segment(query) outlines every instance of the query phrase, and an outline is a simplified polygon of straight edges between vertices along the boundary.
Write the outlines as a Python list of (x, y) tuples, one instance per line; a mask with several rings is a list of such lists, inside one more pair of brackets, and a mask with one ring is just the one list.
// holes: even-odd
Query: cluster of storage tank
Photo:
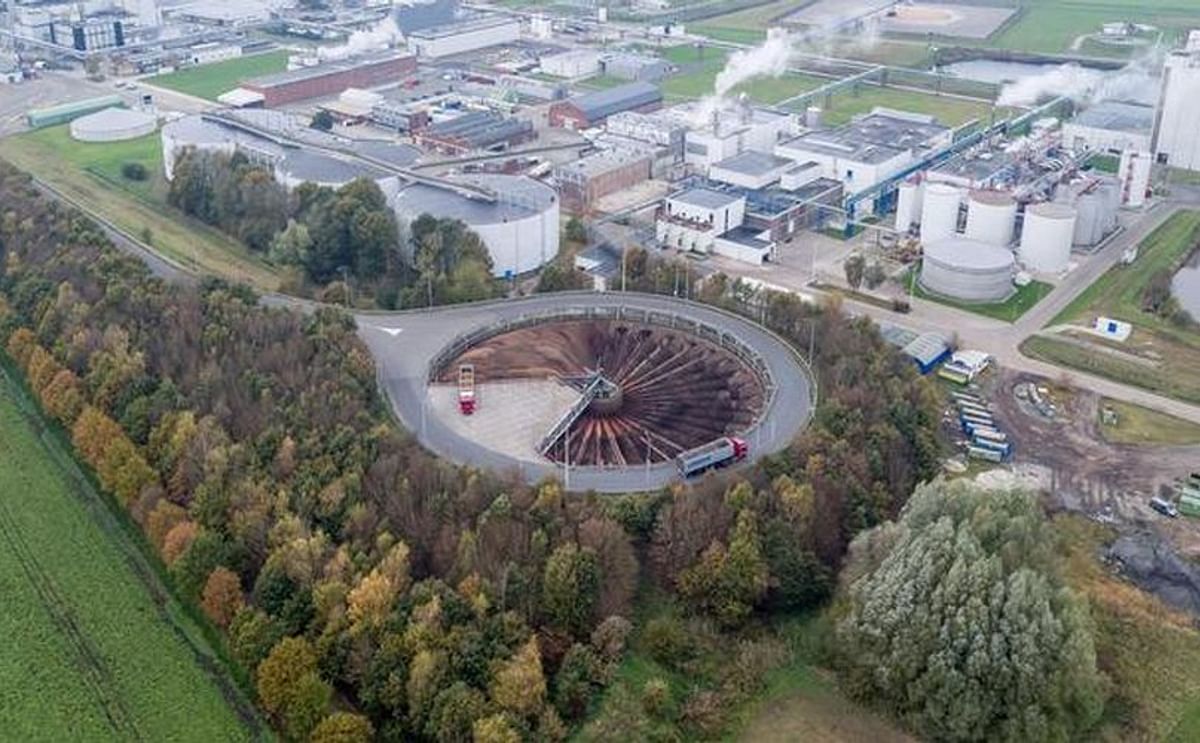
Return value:
[[(896, 229), (906, 233), (919, 222), (919, 237), (928, 255), (931, 246), (936, 246), (938, 277), (928, 282), (952, 288), (955, 284), (976, 289), (963, 294), (979, 294), (979, 256), (966, 254), (974, 246), (987, 246), (1009, 251), (1016, 241), (1016, 257), (1026, 269), (1041, 273), (1061, 273), (1068, 268), (1072, 249), (1093, 249), (1117, 228), (1117, 213), (1122, 199), (1119, 182), (1109, 179), (1092, 179), (1084, 182), (1062, 186), (1056, 201), (1027, 204), (1021, 217), (1018, 201), (1007, 191), (979, 189), (969, 191), (948, 183), (907, 181), (899, 185)], [(1001, 262), (992, 256), (984, 262), (999, 272)], [(994, 277), (986, 281), (991, 293), (995, 293), (998, 283)], [(1018, 219), (1023, 225), (1017, 242)], [(979, 296), (959, 296), (963, 299), (983, 299)]]

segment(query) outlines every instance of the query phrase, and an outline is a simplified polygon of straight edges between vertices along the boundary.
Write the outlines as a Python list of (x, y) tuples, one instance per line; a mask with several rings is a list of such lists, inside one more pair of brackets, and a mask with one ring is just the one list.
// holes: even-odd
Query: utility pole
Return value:
[(570, 454), (569, 444), (570, 436), (570, 424), (568, 424), (565, 433), (564, 456), (564, 491), (569, 491), (570, 487), (569, 482)]

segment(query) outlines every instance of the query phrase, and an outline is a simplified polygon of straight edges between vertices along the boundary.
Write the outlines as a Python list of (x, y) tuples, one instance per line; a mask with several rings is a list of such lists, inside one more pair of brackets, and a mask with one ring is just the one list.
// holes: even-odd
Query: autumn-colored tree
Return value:
[(83, 409), (85, 402), (78, 378), (70, 370), (62, 369), (55, 374), (48, 384), (39, 391), (40, 400), (47, 411), (64, 425), (70, 427)]
[(174, 527), (183, 522), (188, 520), (186, 510), (180, 506), (164, 499), (160, 499), (146, 517), (144, 528), (147, 536), (151, 543), (166, 560), (164, 549), (167, 536)]
[(256, 671), (256, 686), (262, 705), (283, 727), (291, 737), (299, 739), (310, 733), (324, 716), (330, 700), (331, 689), (317, 674), (317, 656), (311, 644), (303, 638), (289, 637), (277, 643)]
[(39, 345), (35, 345), (31, 350), (26, 367), (26, 376), (30, 387), (40, 394), (41, 390), (49, 384), (52, 379), (62, 368), (57, 362), (52, 355)]
[(397, 594), (391, 580), (376, 568), (361, 579), (357, 585), (351, 590), (347, 598), (347, 609), (350, 620), (357, 628), (368, 629), (380, 627), (388, 617)]
[(544, 703), (546, 692), (546, 684), (542, 667), (540, 653), (536, 639), (531, 637), (511, 658), (498, 664), (490, 688), (490, 695), (493, 701), (503, 709), (523, 717), (528, 717), (538, 712)]
[(310, 743), (370, 743), (374, 735), (374, 729), (370, 721), (365, 716), (346, 712), (334, 712), (319, 723), (314, 730), (310, 739)]
[(9, 337), (6, 347), (9, 354), (16, 362), (20, 368), (26, 369), (29, 361), (30, 355), (38, 345), (36, 336), (28, 328), (22, 327), (14, 331)]
[(215, 569), (210, 573), (203, 590), (201, 605), (206, 614), (214, 623), (223, 628), (227, 627), (244, 603), (243, 593), (239, 577), (236, 573), (222, 566)]
[(422, 649), (415, 654), (410, 665), (406, 688), (409, 708), (409, 715), (415, 728), (420, 729), (431, 712), (434, 700), (441, 689), (447, 670), (446, 657), (443, 652)]
[(458, 681), (442, 690), (435, 699), (425, 727), (426, 736), (441, 743), (457, 743), (470, 740), (475, 722), (484, 717), (487, 711), (487, 700), (480, 691)]
[(521, 743), (522, 737), (508, 716), (503, 713), (498, 713), (488, 717), (477, 720), (473, 727), (473, 743)]
[(198, 533), (198, 527), (194, 522), (185, 520), (178, 523), (169, 530), (164, 537), (161, 552), (164, 562), (168, 565), (173, 564), (191, 545)]
[(712, 615), (725, 627), (736, 627), (746, 620), (757, 603), (763, 598), (768, 586), (768, 566), (762, 554), (754, 512), (746, 508), (740, 512), (728, 549), (716, 540), (704, 551), (699, 561), (680, 575), (679, 592), (696, 607)]

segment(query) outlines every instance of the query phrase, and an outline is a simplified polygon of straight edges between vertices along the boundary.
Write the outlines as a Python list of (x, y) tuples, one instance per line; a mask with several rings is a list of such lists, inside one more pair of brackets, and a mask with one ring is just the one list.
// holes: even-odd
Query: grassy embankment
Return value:
[(218, 96), (235, 88), (244, 80), (259, 76), (281, 72), (287, 69), (288, 51), (278, 50), (196, 66), (147, 78), (145, 83), (205, 99), (215, 101)]
[(1184, 260), (1200, 237), (1200, 211), (1181, 211), (1171, 216), (1141, 243), (1139, 256), (1132, 265), (1116, 265), (1089, 287), (1051, 321), (1051, 325), (1072, 324), (1090, 326), (1096, 316), (1105, 316), (1132, 323), (1135, 331), (1116, 353), (1099, 350), (1104, 344), (1081, 344), (1051, 337), (1037, 336), (1024, 341), (1021, 348), (1027, 355), (1066, 367), (1101, 376), (1190, 402), (1200, 402), (1200, 332), (1194, 327), (1181, 327), (1166, 319), (1142, 310), (1141, 301), (1143, 290), (1153, 275), (1163, 270), (1173, 270)]
[[(0, 157), (48, 184), (89, 210), (103, 216), (118, 227), (152, 245), (155, 250), (182, 265), (233, 280), (243, 281), (264, 291), (278, 288), (279, 278), (274, 268), (233, 239), (215, 229), (186, 216), (165, 204), (168, 185), (164, 175), (161, 141), (157, 133), (130, 141), (107, 143), (84, 143), (71, 139), (67, 125), (34, 131), (0, 140)], [(145, 181), (133, 181), (122, 176), (122, 165), (133, 162), (140, 163), (149, 175)]]
[(248, 701), (242, 698), (199, 626), (167, 592), (135, 542), (75, 464), (65, 443), (47, 427), (25, 390), (0, 367), (0, 584), (4, 598), (0, 626), (4, 639), (0, 655), (0, 728), (9, 740), (247, 740), (255, 735), (227, 701), (226, 694), (253, 720)]

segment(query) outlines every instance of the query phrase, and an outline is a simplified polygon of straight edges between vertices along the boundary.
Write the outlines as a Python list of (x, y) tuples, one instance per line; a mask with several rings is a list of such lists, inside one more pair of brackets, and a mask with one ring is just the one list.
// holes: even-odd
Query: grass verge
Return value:
[[(261, 290), (272, 291), (279, 286), (279, 277), (275, 269), (236, 241), (213, 228), (188, 217), (166, 204), (168, 186), (164, 175), (160, 138), (156, 134), (120, 143), (82, 143), (71, 139), (67, 125), (39, 130), (0, 140), (0, 157), (60, 191), (86, 209), (103, 217), (125, 231), (151, 244), (155, 250), (180, 264), (232, 280), (245, 282)], [(137, 162), (145, 167), (149, 177), (144, 181), (130, 181), (121, 174), (121, 166), (127, 162)]]
[(1112, 443), (1121, 444), (1156, 445), (1189, 445), (1200, 444), (1200, 425), (1136, 405), (1106, 398), (1101, 401), (1102, 407), (1112, 410), (1116, 415), (1116, 421), (1113, 425), (1101, 421), (1100, 429), (1105, 439)]
[(279, 50), (201, 65), (151, 77), (144, 80), (149, 84), (205, 99), (215, 101), (218, 96), (235, 88), (243, 81), (254, 77), (282, 72), (287, 69), (288, 52)]
[(5, 639), (0, 662), (0, 726), (13, 740), (249, 740), (262, 731), (256, 715), (226, 671), (204, 628), (168, 592), (128, 531), (75, 463), (61, 433), (42, 418), (33, 401), (7, 365), (0, 362), (0, 573), (5, 603), (0, 622)]

